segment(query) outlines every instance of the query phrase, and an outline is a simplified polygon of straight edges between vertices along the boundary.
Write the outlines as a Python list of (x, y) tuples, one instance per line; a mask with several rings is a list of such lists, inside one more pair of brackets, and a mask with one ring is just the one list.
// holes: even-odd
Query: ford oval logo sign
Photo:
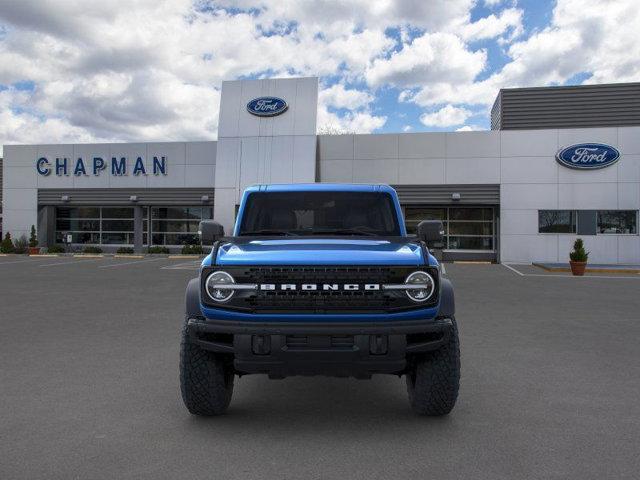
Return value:
[(557, 153), (556, 158), (559, 163), (569, 168), (590, 170), (603, 168), (611, 165), (618, 161), (620, 154), (617, 149), (608, 145), (596, 143), (586, 143), (569, 146), (564, 148)]
[(276, 97), (260, 97), (250, 101), (247, 105), (248, 112), (257, 116), (276, 116), (285, 112), (288, 107), (287, 103), (283, 99)]

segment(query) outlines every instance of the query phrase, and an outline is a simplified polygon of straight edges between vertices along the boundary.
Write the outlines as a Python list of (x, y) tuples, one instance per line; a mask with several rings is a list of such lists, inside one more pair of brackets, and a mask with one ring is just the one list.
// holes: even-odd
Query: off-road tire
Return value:
[(190, 341), (186, 321), (182, 330), (182, 335), (180, 355), (180, 382), (182, 398), (186, 407), (191, 414), (203, 416), (211, 416), (223, 414), (227, 409), (232, 397), (234, 381), (234, 374), (231, 366), (226, 363), (223, 358), (201, 348)]
[(439, 416), (449, 414), (456, 402), (458, 394), (460, 377), (460, 357), (458, 333), (456, 321), (452, 318), (453, 325), (447, 342), (437, 350), (425, 354), (416, 360), (406, 376), (406, 381), (409, 400), (412, 409), (416, 414), (431, 416)]

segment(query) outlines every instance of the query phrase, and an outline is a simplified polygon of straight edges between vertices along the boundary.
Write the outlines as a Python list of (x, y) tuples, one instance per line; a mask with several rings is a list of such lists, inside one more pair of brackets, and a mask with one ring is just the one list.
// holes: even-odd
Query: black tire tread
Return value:
[(183, 402), (191, 414), (205, 416), (221, 415), (226, 411), (230, 403), (233, 391), (234, 375), (229, 366), (225, 366), (224, 362), (213, 354), (195, 345), (190, 341), (187, 329), (187, 322), (185, 321), (182, 331), (180, 358), (180, 383)]
[(417, 361), (413, 371), (409, 372), (406, 376), (407, 389), (411, 407), (413, 411), (421, 415), (438, 416), (449, 414), (455, 405), (458, 396), (460, 377), (460, 355), (457, 323), (452, 317), (453, 327), (447, 343), (437, 350), (427, 353)]

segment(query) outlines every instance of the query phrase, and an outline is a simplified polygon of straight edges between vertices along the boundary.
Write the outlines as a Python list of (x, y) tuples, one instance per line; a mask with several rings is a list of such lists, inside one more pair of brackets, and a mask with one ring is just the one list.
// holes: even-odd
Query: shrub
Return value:
[(61, 253), (65, 253), (65, 249), (63, 246), (59, 245), (56, 244), (51, 246), (47, 248), (48, 253), (54, 254)]
[(191, 245), (187, 244), (182, 247), (182, 249), (181, 253), (184, 254), (198, 254), (198, 255), (203, 253), (203, 249), (201, 245)]
[(31, 228), (29, 240), (29, 247), (33, 248), (38, 246), (38, 242), (37, 237), (36, 230), (34, 225), (32, 225)]
[(83, 248), (83, 253), (88, 254), (99, 254), (103, 252), (101, 248), (94, 246), (88, 246)]
[(14, 247), (14, 253), (18, 254), (22, 254), (27, 253), (28, 245), (28, 241), (25, 235), (21, 235), (15, 242)]
[(15, 249), (14, 245), (9, 232), (7, 232), (4, 238), (0, 244), (0, 252), (8, 254), (9, 253), (13, 253)]
[(576, 262), (585, 262), (588, 260), (589, 252), (586, 252), (584, 248), (584, 244), (582, 239), (579, 238), (575, 240), (572, 253), (570, 251), (570, 260)]
[(168, 248), (163, 246), (153, 246), (148, 248), (148, 253), (153, 254), (169, 254), (170, 252)]
[(122, 247), (118, 248), (116, 253), (119, 254), (132, 254), (134, 253), (134, 249), (130, 247)]

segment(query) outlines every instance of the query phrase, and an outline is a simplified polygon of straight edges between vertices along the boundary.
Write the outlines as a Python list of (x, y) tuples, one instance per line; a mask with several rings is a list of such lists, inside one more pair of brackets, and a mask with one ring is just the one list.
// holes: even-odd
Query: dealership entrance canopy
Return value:
[(640, 238), (638, 234), (638, 211), (640, 207), (640, 83), (500, 90), (492, 111), (492, 131), (473, 132), (316, 135), (318, 78), (223, 81), (217, 142), (25, 145), (5, 145), (2, 174), (2, 229), (16, 238), (27, 234), (35, 224), (42, 247), (69, 240), (72, 245), (97, 244), (107, 251), (128, 245), (140, 251), (153, 244), (174, 248), (196, 241), (199, 220), (215, 218), (230, 232), (243, 188), (260, 183), (362, 182), (391, 184), (398, 191), (409, 232), (423, 219), (442, 219), (445, 225), (444, 256), (451, 259), (484, 259), (508, 262), (565, 262), (576, 236), (584, 239), (592, 261), (600, 263), (640, 263)]

